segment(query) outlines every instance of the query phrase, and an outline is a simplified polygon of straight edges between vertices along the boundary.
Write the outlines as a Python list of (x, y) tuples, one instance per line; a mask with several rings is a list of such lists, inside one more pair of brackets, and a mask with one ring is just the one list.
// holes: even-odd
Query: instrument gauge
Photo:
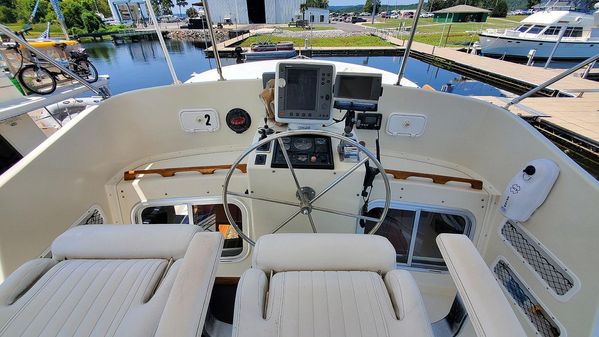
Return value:
[(297, 150), (304, 151), (309, 150), (311, 149), (313, 145), (311, 139), (305, 138), (294, 138), (293, 140), (293, 144), (294, 148), (299, 149)]
[(324, 138), (315, 138), (315, 144), (318, 145), (325, 145), (327, 144), (327, 140)]
[(249, 114), (245, 110), (238, 108), (234, 108), (229, 111), (226, 116), (226, 121), (227, 125), (230, 129), (236, 133), (240, 134), (248, 130), (251, 124), (251, 118)]

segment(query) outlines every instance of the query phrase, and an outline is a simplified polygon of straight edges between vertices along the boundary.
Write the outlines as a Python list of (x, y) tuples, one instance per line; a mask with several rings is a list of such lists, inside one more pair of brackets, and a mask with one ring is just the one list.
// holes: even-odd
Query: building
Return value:
[[(207, 0), (212, 20), (215, 24), (225, 22), (225, 19), (230, 19), (232, 23), (244, 24), (257, 23), (278, 24), (287, 23), (293, 19), (301, 18), (302, 14), (300, 10), (300, 5), (306, 2), (304, 0)], [(145, 0), (109, 0), (109, 4), (111, 9), (113, 18), (120, 23), (141, 23), (148, 20), (148, 14)], [(315, 23), (329, 23), (329, 13), (328, 9), (315, 8), (308, 8), (305, 13), (305, 19)], [(309, 20), (313, 16), (314, 21)]]
[(488, 16), (491, 11), (484, 9), (467, 5), (460, 5), (451, 7), (432, 12), (434, 13), (433, 22), (449, 22), (447, 23), (456, 22), (486, 22)]
[(134, 23), (139, 24), (147, 23), (149, 21), (149, 17), (147, 9), (145, 0), (109, 0), (109, 6), (113, 17), (115, 21), (119, 23), (130, 24)]
[(319, 8), (310, 7), (305, 10), (304, 16), (305, 20), (307, 20), (311, 23), (329, 23), (329, 9)]
[[(304, 0), (208, 0), (209, 8), (213, 22), (223, 22), (225, 18), (230, 18), (232, 22), (241, 24), (258, 23), (279, 24), (286, 23), (301, 16), (300, 5), (306, 2)], [(328, 9), (326, 19), (328, 22)], [(315, 19), (320, 17), (315, 15)]]

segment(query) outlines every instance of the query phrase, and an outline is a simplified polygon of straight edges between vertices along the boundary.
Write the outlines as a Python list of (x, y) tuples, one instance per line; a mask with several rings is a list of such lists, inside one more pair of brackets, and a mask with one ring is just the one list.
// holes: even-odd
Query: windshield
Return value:
[(530, 25), (523, 25), (519, 26), (516, 30), (520, 32), (524, 32), (528, 30), (530, 27)]
[(537, 34), (541, 32), (546, 26), (539, 25), (535, 25), (531, 27), (527, 33), (528, 34)]

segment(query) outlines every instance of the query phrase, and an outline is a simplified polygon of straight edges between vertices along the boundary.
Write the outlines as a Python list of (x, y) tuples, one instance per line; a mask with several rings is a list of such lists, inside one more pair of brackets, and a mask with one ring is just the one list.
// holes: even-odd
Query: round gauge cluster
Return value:
[(248, 130), (251, 125), (251, 118), (249, 114), (244, 110), (240, 108), (234, 108), (229, 111), (226, 116), (226, 121), (227, 125), (230, 129), (236, 133), (240, 134)]
[(299, 149), (297, 150), (304, 151), (309, 150), (313, 147), (311, 138), (302, 138), (298, 137), (293, 139), (293, 144), (294, 148)]

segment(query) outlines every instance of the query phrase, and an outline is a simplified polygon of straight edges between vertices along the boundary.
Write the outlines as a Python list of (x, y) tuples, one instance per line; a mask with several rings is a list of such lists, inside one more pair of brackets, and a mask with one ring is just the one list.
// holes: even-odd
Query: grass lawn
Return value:
[[(47, 24), (45, 23), (37, 23), (33, 25), (33, 29), (27, 33), (29, 34), (24, 36), (27, 38), (37, 38), (40, 34), (46, 30)], [(51, 24), (50, 31), (52, 37), (62, 37), (62, 31), (60, 27), (57, 23), (53, 23), (55, 24)], [(8, 23), (10, 24), (4, 24), (13, 31), (18, 31), (22, 30), (24, 23)]]
[[(527, 16), (509, 16), (506, 18), (488, 18), (487, 22), (483, 23), (470, 22), (466, 23), (454, 23), (448, 24), (433, 22), (431, 18), (421, 18), (418, 23), (417, 32), (415, 36), (415, 41), (433, 45), (439, 45), (440, 40), (443, 47), (447, 38), (447, 47), (458, 47), (467, 45), (479, 39), (474, 32), (491, 28), (509, 28), (517, 26), (520, 21)], [(381, 28), (397, 28), (403, 20), (405, 26), (410, 26), (414, 20), (410, 19), (402, 20), (396, 19), (387, 19), (385, 23), (374, 24), (374, 27)], [(409, 33), (404, 33), (402, 37), (407, 39)], [(449, 38), (446, 37), (449, 30)], [(443, 38), (440, 37), (443, 33)]]
[[(394, 45), (378, 37), (369, 35), (359, 36), (358, 36), (322, 38), (312, 38), (312, 46), (317, 47), (351, 47), (374, 46), (394, 46)], [(292, 41), (296, 47), (304, 46), (304, 38), (293, 38), (272, 36), (269, 40), (273, 42)], [(239, 46), (244, 47), (248, 47), (253, 43), (268, 40), (265, 36), (252, 36), (240, 43)]]
[[(495, 18), (489, 17), (486, 23), (483, 24), (483, 26), (488, 26), (484, 28), (497, 28), (509, 26), (514, 26), (527, 16), (509, 16), (505, 18)], [(373, 24), (368, 23), (363, 25), (378, 28), (396, 28), (400, 26), (401, 22), (404, 22), (404, 26), (409, 26), (413, 23), (413, 19), (385, 19), (385, 21)], [(420, 31), (421, 26), (431, 25), (442, 24), (442, 22), (433, 22), (433, 18), (420, 18), (418, 22), (418, 31)], [(454, 25), (468, 25), (481, 26), (481, 23), (454, 23)]]
[[(306, 29), (302, 27), (288, 27), (282, 26), (284, 27), (277, 27), (283, 30), (292, 31), (311, 31), (308, 29)], [(312, 30), (332, 30), (336, 29), (335, 27), (327, 26), (312, 26)]]

